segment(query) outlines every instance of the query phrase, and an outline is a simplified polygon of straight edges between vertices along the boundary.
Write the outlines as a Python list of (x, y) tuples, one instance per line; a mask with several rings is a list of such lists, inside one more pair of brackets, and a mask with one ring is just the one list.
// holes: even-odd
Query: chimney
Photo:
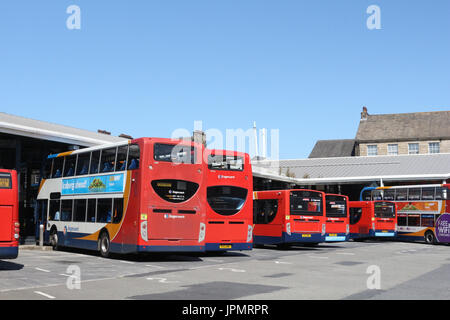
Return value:
[(197, 143), (202, 144), (206, 147), (206, 136), (205, 132), (204, 132), (200, 130), (194, 130), (192, 138), (192, 142), (193, 141)]
[(109, 135), (111, 135), (111, 132), (105, 131), (107, 130), (102, 130), (98, 129), (98, 133)]
[(363, 111), (361, 113), (361, 121), (366, 120), (367, 120), (369, 114), (368, 113), (367, 107), (365, 106), (363, 106)]
[(129, 135), (125, 134), (120, 134), (119, 137), (131, 140), (133, 139), (133, 137)]

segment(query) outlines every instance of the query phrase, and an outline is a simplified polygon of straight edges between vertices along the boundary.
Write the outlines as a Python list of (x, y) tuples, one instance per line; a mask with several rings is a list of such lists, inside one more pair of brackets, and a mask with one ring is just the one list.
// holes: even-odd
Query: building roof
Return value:
[(268, 172), (272, 172), (273, 175), (277, 175), (280, 167), (283, 173), (289, 168), (289, 172), (295, 175), (294, 179), (297, 184), (308, 185), (338, 183), (348, 183), (378, 181), (382, 179), (386, 181), (439, 180), (445, 180), (450, 178), (450, 154), (428, 154), (426, 155), (409, 155), (387, 156), (365, 157), (347, 157), (303, 159), (272, 161), (254, 161), (252, 164), (255, 176), (259, 176), (259, 170), (263, 168)]
[(343, 139), (341, 140), (318, 140), (315, 145), (308, 158), (318, 158), (339, 157), (349, 157), (354, 155), (355, 139)]
[(0, 132), (5, 133), (22, 136), (65, 143), (87, 147), (92, 146), (129, 140), (124, 138), (109, 135), (71, 127), (22, 117), (0, 112)]
[(437, 112), (424, 112), (412, 113), (392, 114), (370, 115), (366, 113), (366, 117), (362, 116), (355, 139), (360, 142), (373, 142), (419, 140), (450, 139), (450, 111), (439, 111)]

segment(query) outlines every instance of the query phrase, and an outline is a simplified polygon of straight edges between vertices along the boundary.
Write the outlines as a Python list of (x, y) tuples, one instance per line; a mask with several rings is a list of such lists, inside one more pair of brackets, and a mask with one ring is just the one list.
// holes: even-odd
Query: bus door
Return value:
[(14, 225), (14, 201), (16, 198), (14, 195), (14, 190), (12, 186), (12, 180), (11, 173), (7, 172), (0, 172), (0, 231), (0, 241), (7, 242), (14, 241), (13, 229)]
[(256, 237), (261, 236), (272, 237), (281, 239), (283, 231), (283, 227), (285, 220), (285, 212), (282, 199), (280, 196), (281, 192), (265, 194), (262, 192), (253, 196), (256, 198), (253, 202), (254, 218), (253, 218), (255, 226), (254, 234)]

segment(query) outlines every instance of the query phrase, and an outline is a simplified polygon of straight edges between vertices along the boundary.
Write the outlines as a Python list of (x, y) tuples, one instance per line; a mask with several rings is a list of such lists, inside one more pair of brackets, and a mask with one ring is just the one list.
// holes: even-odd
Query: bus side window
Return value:
[(350, 224), (353, 225), (359, 222), (361, 218), (362, 214), (362, 208), (358, 208), (358, 207), (356, 208), (350, 208)]
[(116, 166), (115, 171), (121, 171), (125, 170), (127, 166), (126, 163), (127, 156), (128, 150), (128, 146), (122, 146), (118, 147), (117, 155)]
[(87, 217), (86, 221), (89, 222), (95, 222), (96, 220), (96, 208), (97, 202), (96, 204), (96, 199), (88, 199), (87, 210)]
[(396, 192), (396, 200), (407, 200), (407, 190), (409, 189), (398, 189)]
[(50, 200), (49, 213), (49, 220), (59, 221), (60, 219), (60, 200)]
[(83, 153), (78, 155), (78, 159), (76, 171), (76, 175), (84, 175), (88, 174), (90, 158), (91, 153)]
[(422, 189), (422, 200), (434, 200), (435, 194), (435, 188), (433, 187), (426, 187)]
[(53, 165), (52, 174), (52, 178), (59, 178), (62, 176), (62, 172), (64, 163), (64, 157), (58, 157), (53, 159)]
[(140, 150), (139, 145), (135, 144), (131, 144), (129, 147), (128, 160), (128, 170), (132, 170), (137, 169), (139, 168), (140, 154)]
[(73, 200), (62, 200), (61, 203), (61, 221), (72, 221), (72, 210)]
[(63, 177), (69, 177), (74, 175), (75, 173), (75, 168), (77, 156), (75, 155), (73, 156), (67, 156), (65, 160), (64, 173)]
[(114, 198), (113, 209), (113, 213), (112, 222), (114, 223), (118, 223), (122, 220), (123, 212), (123, 198)]
[(99, 162), (100, 158), (100, 150), (96, 151), (93, 151), (91, 157), (90, 168), (89, 172), (90, 174), (94, 174), (98, 173)]
[(276, 215), (278, 211), (278, 200), (274, 199), (268, 199), (264, 200), (254, 200), (254, 219), (255, 223), (260, 224), (266, 224), (270, 223), (274, 220)]
[(43, 174), (43, 178), (46, 179), (51, 178), (51, 172), (53, 163), (53, 159), (48, 159), (48, 157), (45, 161), (44, 169)]
[(111, 149), (106, 149), (102, 150), (101, 157), (100, 172), (103, 173), (110, 172), (114, 171), (115, 166), (116, 154), (116, 148), (109, 148)]
[(111, 222), (112, 204), (112, 199), (110, 198), (101, 198), (97, 200), (97, 222), (103, 223), (107, 223)]
[(81, 222), (85, 222), (86, 220), (86, 204), (87, 200), (85, 199), (76, 199), (74, 203), (74, 206), (73, 221)]

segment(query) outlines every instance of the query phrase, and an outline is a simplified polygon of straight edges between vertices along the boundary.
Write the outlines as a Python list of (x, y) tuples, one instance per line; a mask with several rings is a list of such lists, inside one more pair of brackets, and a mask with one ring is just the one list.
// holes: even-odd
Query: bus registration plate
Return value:
[(302, 237), (305, 238), (310, 238), (311, 236), (311, 234), (302, 234)]
[(232, 245), (227, 244), (226, 244), (219, 245), (219, 248), (222, 249), (231, 249), (232, 247)]

